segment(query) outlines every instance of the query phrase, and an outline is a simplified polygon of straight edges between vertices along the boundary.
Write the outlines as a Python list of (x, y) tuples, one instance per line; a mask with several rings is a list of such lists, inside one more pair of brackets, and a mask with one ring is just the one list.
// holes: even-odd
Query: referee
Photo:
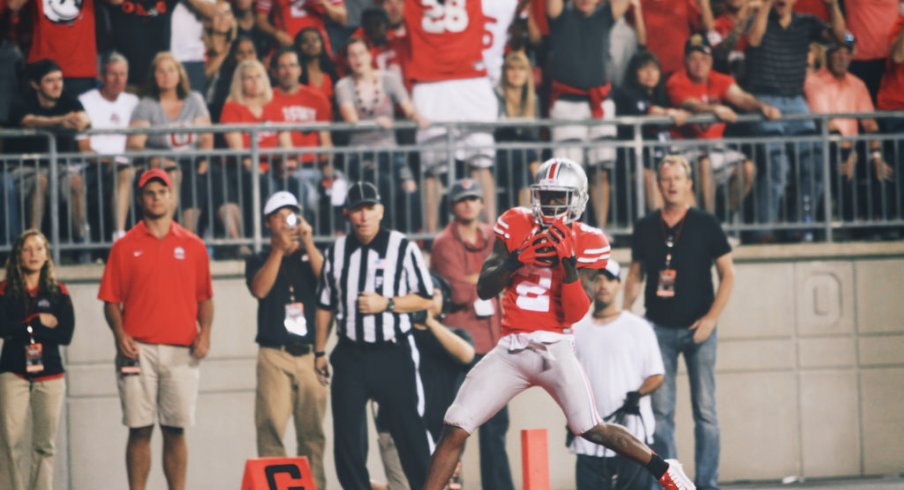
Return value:
[(352, 234), (338, 238), (326, 251), (316, 314), (315, 368), (323, 384), (329, 380), (329, 367), (323, 351), (333, 319), (337, 319), (338, 343), (329, 360), (336, 372), (331, 391), (333, 412), (334, 452), (337, 474), (342, 488), (349, 490), (370, 490), (370, 481), (367, 469), (366, 405), (373, 398), (385, 413), (387, 427), (397, 445), (403, 468), (412, 488), (421, 488), (425, 481), (432, 443), (423, 420), (424, 395), (423, 386), (417, 374), (419, 355), (411, 335), (412, 325), (407, 313), (429, 309), (434, 288), (419, 248), (399, 232), (381, 228), (384, 209), (376, 186), (365, 182), (357, 182), (350, 187), (344, 212), (352, 227)]

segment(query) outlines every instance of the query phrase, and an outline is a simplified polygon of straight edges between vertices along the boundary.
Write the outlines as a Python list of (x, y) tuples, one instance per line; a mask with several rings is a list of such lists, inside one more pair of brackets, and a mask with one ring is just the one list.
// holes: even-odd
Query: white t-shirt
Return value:
[[(97, 129), (124, 129), (129, 127), (132, 113), (139, 102), (138, 96), (127, 93), (120, 94), (116, 101), (110, 101), (104, 98), (98, 89), (93, 89), (78, 96), (91, 122), (92, 128)], [(90, 146), (93, 151), (99, 154), (114, 155), (125, 153), (127, 136), (123, 134), (104, 134), (90, 136)]]
[[(655, 332), (646, 320), (630, 312), (622, 312), (613, 322), (599, 325), (589, 314), (574, 326), (576, 353), (588, 376), (597, 404), (597, 408), (601, 417), (606, 417), (623, 405), (627, 393), (638, 389), (647, 377), (665, 373)], [(629, 415), (624, 424), (634, 435), (648, 443), (652, 442), (655, 423), (649, 396), (644, 396), (639, 403), (643, 426), (636, 416)], [(569, 448), (577, 454), (601, 457), (615, 457), (616, 453), (577, 436)]]
[(508, 30), (511, 25), (517, 8), (518, 0), (482, 0), (482, 8), (485, 20), (483, 59), (489, 76), (495, 87), (501, 77), (504, 60), (504, 52), (508, 37)]
[[(184, 0), (178, 3), (173, 11), (171, 19), (171, 33), (170, 50), (176, 59), (182, 62), (192, 62), (205, 61), (205, 48), (202, 37), (203, 31), (202, 19), (186, 6)], [(215, 4), (217, 0), (203, 0), (207, 3)]]

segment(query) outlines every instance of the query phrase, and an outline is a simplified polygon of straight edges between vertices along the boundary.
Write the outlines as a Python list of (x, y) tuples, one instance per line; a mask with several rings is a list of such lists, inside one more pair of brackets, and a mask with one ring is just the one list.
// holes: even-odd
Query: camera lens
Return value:
[(286, 222), (287, 226), (291, 227), (295, 227), (299, 225), (299, 217), (295, 214), (291, 214), (286, 217)]

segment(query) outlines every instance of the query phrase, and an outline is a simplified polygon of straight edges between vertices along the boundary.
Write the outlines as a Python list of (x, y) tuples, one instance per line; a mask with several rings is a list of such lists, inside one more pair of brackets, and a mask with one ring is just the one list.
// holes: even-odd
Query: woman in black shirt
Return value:
[[(620, 116), (669, 116), (675, 125), (679, 126), (684, 124), (690, 114), (682, 109), (669, 108), (671, 104), (665, 89), (660, 63), (654, 54), (645, 50), (640, 50), (630, 59), (626, 73), (624, 84), (613, 92), (613, 98), (616, 104), (616, 113)], [(646, 146), (643, 152), (645, 181), (645, 193), (649, 210), (657, 209), (662, 206), (662, 199), (656, 184), (656, 165), (668, 152), (668, 143), (670, 139), (669, 126), (648, 124), (643, 126), (642, 132), (644, 141), (660, 141), (662, 145)], [(634, 139), (634, 126), (620, 125), (618, 135), (619, 140), (629, 141)], [(621, 149), (620, 161), (632, 163), (629, 167), (633, 168), (634, 156), (633, 149)]]
[[(58, 346), (70, 344), (74, 327), (74, 314), (71, 299), (64, 285), (56, 281), (48, 240), (39, 230), (26, 230), (18, 239), (7, 260), (5, 280), (0, 283), (0, 337), (4, 338), (0, 359), (0, 443), (3, 447), (3, 465), (7, 469), (13, 488), (53, 488), (55, 442), (65, 390), (64, 371)], [(22, 459), (18, 452), (26, 439), (31, 439), (31, 473), (16, 464)], [(26, 437), (25, 431), (29, 414), (33, 417), (31, 438)]]

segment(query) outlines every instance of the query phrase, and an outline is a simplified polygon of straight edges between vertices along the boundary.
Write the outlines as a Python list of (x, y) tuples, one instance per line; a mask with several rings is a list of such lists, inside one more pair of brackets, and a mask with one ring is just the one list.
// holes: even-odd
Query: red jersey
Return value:
[(34, 8), (34, 21), (32, 43), (26, 62), (32, 63), (41, 59), (50, 59), (55, 61), (60, 67), (65, 78), (97, 78), (97, 54), (95, 28), (94, 0), (67, 2), (63, 0), (30, 0)]
[[(274, 26), (294, 38), (298, 32), (309, 27), (317, 28), (321, 33), (324, 39), (328, 39), (325, 27), (325, 11), (320, 0), (256, 0), (256, 12), (269, 14), (273, 10)], [(328, 0), (332, 5), (344, 5), (344, 0)], [(329, 42), (323, 48), (329, 50)]]
[[(280, 115), (277, 120), (290, 123), (302, 123), (330, 122), (332, 118), (332, 111), (329, 101), (318, 91), (302, 85), (295, 94), (287, 94), (278, 89), (274, 89), (273, 105)], [(306, 132), (292, 131), (292, 141), (294, 147), (317, 147), (320, 143), (317, 131)]]
[(488, 75), (482, 59), (484, 28), (484, 19), (480, 0), (447, 0), (443, 3), (433, 0), (406, 0), (404, 11), (404, 20), (407, 34), (403, 58), (403, 66), (406, 77), (415, 82), (429, 82), (482, 77)]
[[(711, 70), (706, 83), (695, 83), (688, 76), (686, 70), (682, 70), (673, 74), (667, 81), (667, 91), (673, 106), (678, 107), (687, 99), (695, 99), (706, 104), (723, 104), (730, 87), (736, 83), (733, 77)], [(725, 127), (725, 123), (707, 123), (705, 124), (688, 124), (673, 131), (675, 137), (694, 139), (717, 139), (722, 137)]]
[[(511, 282), (504, 292), (503, 302), (502, 335), (518, 332), (531, 332), (541, 330), (559, 332), (572, 326), (564, 321), (565, 310), (570, 306), (561, 302), (564, 272), (561, 267), (542, 267), (531, 265), (524, 265), (513, 274)], [(578, 268), (604, 269), (610, 255), (610, 247), (606, 238), (601, 230), (579, 222), (574, 222), (569, 225), (575, 235), (575, 251)], [(520, 247), (523, 241), (542, 231), (531, 210), (523, 207), (516, 207), (507, 211), (499, 217), (494, 228), (497, 238), (505, 243), (507, 249), (510, 253)]]
[(648, 36), (647, 49), (657, 56), (662, 66), (662, 72), (666, 75), (681, 70), (684, 57), (683, 48), (686, 40), (690, 37), (691, 33), (699, 30), (701, 12), (696, 0), (641, 0), (643, 16)]
[[(227, 101), (223, 107), (220, 119), (221, 124), (232, 124), (255, 123), (260, 124), (268, 122), (283, 122), (283, 117), (281, 108), (272, 101), (264, 107), (261, 116), (257, 117), (243, 104), (233, 101)], [(257, 132), (258, 144), (258, 148), (275, 148), (278, 143), (278, 139), (277, 132), (273, 131)], [(242, 132), (243, 144), (243, 148), (249, 149), (251, 145), (249, 132)]]
[[(885, 71), (880, 83), (880, 88), (877, 97), (877, 105), (880, 110), (900, 110), (904, 109), (904, 63), (895, 63), (889, 55), (887, 61)], [(899, 16), (888, 37), (889, 46), (891, 46), (904, 27), (904, 16)]]

